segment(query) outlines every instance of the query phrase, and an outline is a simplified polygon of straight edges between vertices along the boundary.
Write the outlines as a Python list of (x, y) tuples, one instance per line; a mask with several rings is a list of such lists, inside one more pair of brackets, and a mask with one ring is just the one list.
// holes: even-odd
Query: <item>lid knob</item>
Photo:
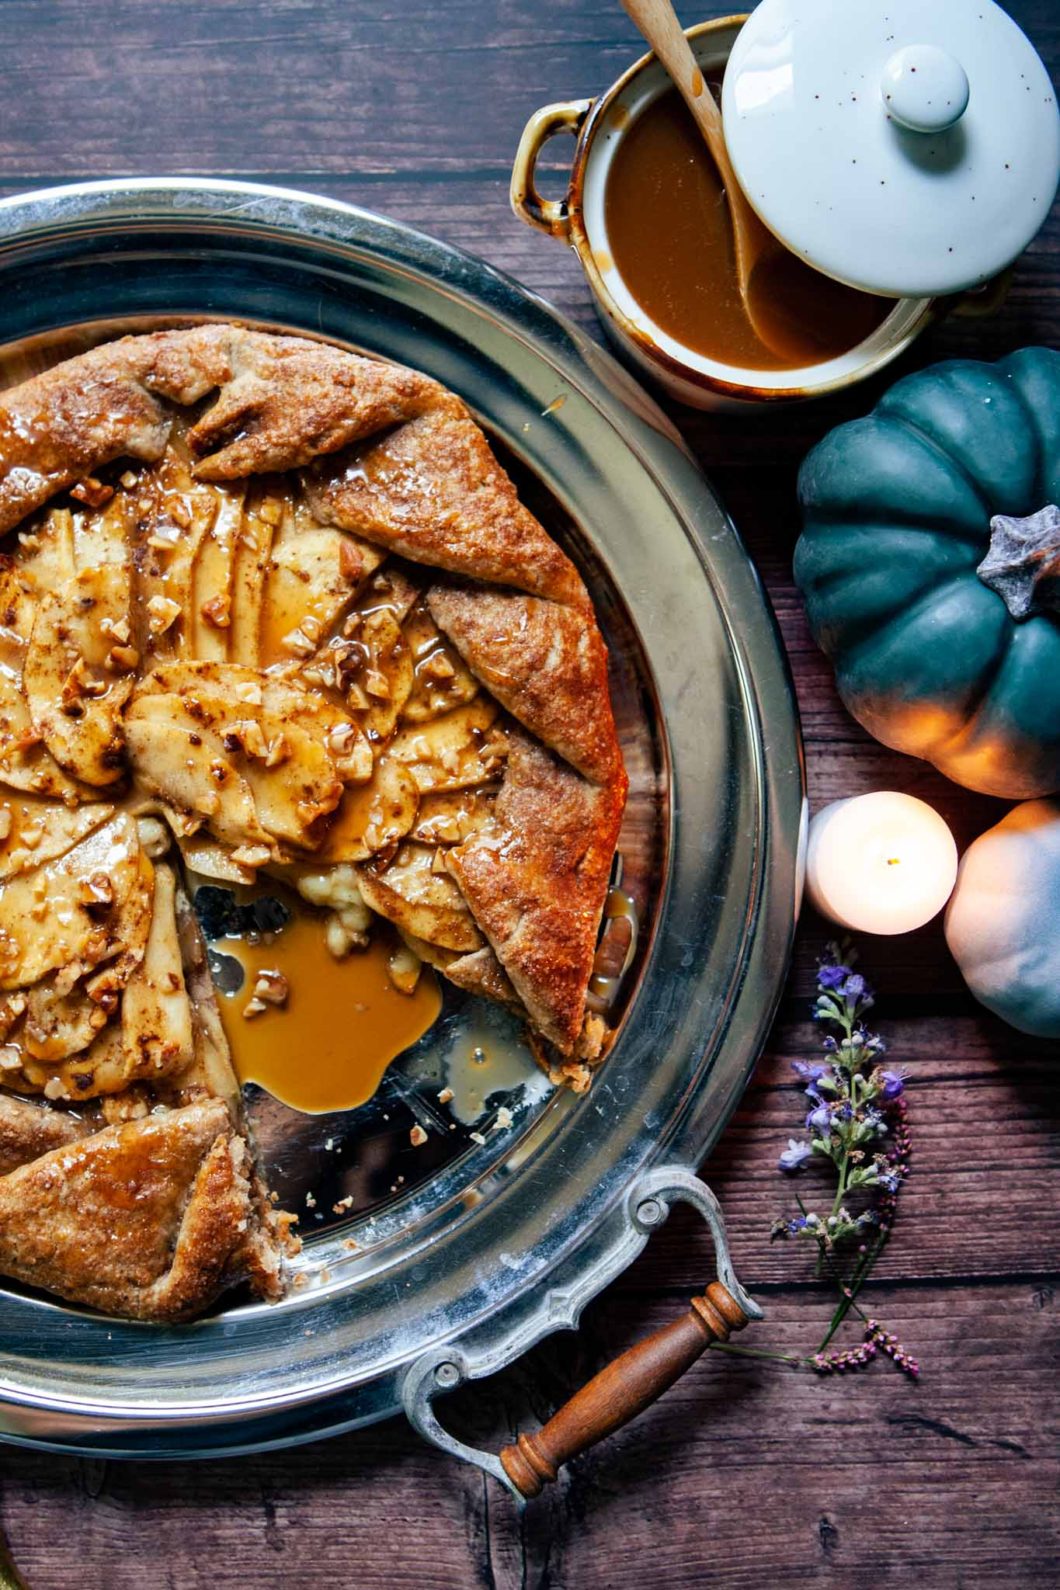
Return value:
[(881, 93), (888, 112), (901, 125), (916, 132), (937, 133), (955, 124), (965, 112), (969, 98), (969, 82), (961, 63), (947, 52), (932, 45), (909, 45), (895, 52), (886, 63), (881, 83)]

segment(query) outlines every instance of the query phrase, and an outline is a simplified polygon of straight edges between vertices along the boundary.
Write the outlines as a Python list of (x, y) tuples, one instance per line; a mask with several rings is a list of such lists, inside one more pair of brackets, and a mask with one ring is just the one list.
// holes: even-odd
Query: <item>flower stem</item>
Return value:
[(780, 1353), (763, 1349), (756, 1349), (728, 1342), (714, 1341), (709, 1344), (711, 1349), (736, 1355), (783, 1363), (796, 1367), (805, 1367), (811, 1365), (811, 1360), (801, 1356)]

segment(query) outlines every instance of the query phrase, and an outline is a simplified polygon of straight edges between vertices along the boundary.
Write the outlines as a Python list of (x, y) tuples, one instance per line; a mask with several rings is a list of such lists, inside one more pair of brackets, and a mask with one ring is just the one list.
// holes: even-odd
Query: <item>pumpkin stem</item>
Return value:
[(1060, 612), (1060, 506), (1048, 504), (1034, 514), (1022, 518), (996, 514), (990, 521), (991, 540), (988, 554), (978, 566), (977, 572), (983, 583), (1000, 595), (1013, 619), (1020, 621), (1033, 616)]

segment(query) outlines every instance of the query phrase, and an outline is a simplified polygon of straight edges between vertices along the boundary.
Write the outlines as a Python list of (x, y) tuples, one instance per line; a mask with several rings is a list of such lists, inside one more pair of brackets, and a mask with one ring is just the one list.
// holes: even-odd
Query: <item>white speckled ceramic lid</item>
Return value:
[(739, 34), (726, 68), (722, 102), (727, 141), (737, 179), (765, 223), (792, 249), (825, 273), (857, 287), (889, 296), (937, 296), (981, 284), (1013, 261), (1045, 222), (1060, 178), (1060, 116), (1047, 71), (1026, 36), (992, 0), (763, 0)]

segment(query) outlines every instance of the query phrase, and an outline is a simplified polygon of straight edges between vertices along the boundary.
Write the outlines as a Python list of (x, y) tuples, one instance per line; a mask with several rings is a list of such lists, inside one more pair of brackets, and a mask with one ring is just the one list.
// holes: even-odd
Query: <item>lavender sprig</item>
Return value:
[(862, 975), (853, 969), (856, 956), (852, 946), (830, 946), (819, 966), (813, 1016), (827, 1030), (823, 1042), (826, 1062), (793, 1062), (809, 1105), (805, 1118), (805, 1136), (789, 1139), (777, 1166), (790, 1176), (819, 1159), (832, 1166), (837, 1181), (830, 1211), (819, 1215), (798, 1198), (799, 1216), (778, 1219), (772, 1230), (773, 1238), (807, 1240), (816, 1246), (819, 1272), (827, 1268), (836, 1280), (840, 1298), (818, 1352), (808, 1362), (818, 1373), (827, 1374), (863, 1367), (882, 1351), (915, 1380), (920, 1366), (892, 1335), (864, 1317), (867, 1332), (861, 1346), (848, 1351), (827, 1353), (829, 1344), (852, 1307), (861, 1315), (856, 1299), (890, 1235), (896, 1216), (899, 1192), (909, 1172), (911, 1148), (907, 1122), (903, 1072), (880, 1065), (886, 1050), (881, 1038), (868, 1030), (864, 1019), (874, 1003), (873, 992)]

